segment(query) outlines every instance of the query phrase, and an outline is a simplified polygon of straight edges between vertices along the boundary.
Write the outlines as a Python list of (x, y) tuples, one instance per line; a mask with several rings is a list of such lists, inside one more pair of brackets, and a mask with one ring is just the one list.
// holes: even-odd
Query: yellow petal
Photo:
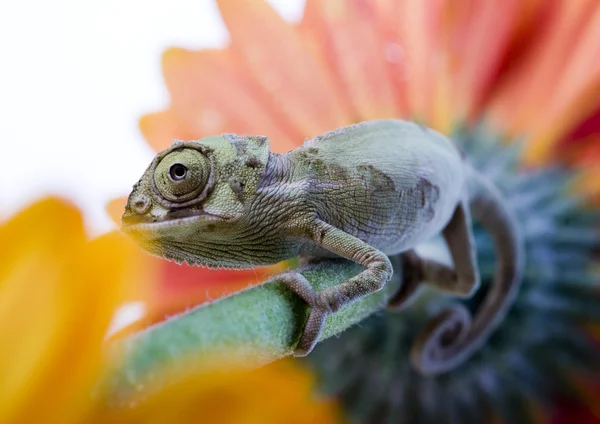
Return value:
[(80, 215), (75, 208), (60, 201), (51, 199), (37, 204), (19, 214), (0, 229), (0, 240), (3, 246), (11, 246), (10, 252), (0, 258), (0, 373), (0, 422), (78, 422), (91, 406), (90, 395), (95, 380), (101, 371), (101, 344), (116, 306), (122, 300), (122, 294), (131, 289), (130, 280), (141, 272), (133, 255), (138, 249), (120, 234), (110, 234), (90, 243), (86, 241)]
[(63, 307), (68, 295), (68, 287), (62, 287), (63, 272), (73, 260), (72, 253), (81, 250), (85, 241), (81, 218), (73, 207), (56, 200), (48, 200), (28, 208), (0, 228), (0, 243), (6, 247), (0, 257), (0, 347), (0, 414), (0, 422), (11, 422), (20, 413), (26, 412), (32, 393), (46, 379), (51, 367), (47, 358), (56, 345), (56, 341), (62, 337), (61, 327), (65, 322)]
[(333, 402), (316, 399), (314, 395), (315, 383), (312, 375), (291, 361), (285, 360), (249, 372), (244, 370), (230, 370), (223, 372), (198, 373), (188, 369), (184, 375), (174, 379), (170, 376), (175, 382), (168, 385), (152, 395), (142, 400), (132, 408), (107, 414), (106, 422), (159, 424), (200, 422), (205, 423), (234, 424), (299, 424), (314, 423), (325, 424), (341, 422), (339, 411)]

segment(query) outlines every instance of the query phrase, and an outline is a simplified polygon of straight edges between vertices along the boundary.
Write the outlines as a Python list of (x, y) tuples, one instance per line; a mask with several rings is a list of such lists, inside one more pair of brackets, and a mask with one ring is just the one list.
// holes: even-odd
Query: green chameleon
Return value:
[[(248, 268), (272, 264), (298, 256), (304, 261), (343, 257), (364, 266), (364, 271), (339, 285), (316, 292), (302, 275), (292, 271), (277, 277), (312, 309), (294, 353), (298, 357), (310, 353), (320, 336), (326, 317), (344, 306), (381, 289), (392, 276), (393, 270), (388, 256), (403, 254), (405, 282), (389, 306), (396, 308), (405, 307), (423, 281), (459, 297), (470, 297), (478, 287), (479, 277), (470, 220), (471, 214), (488, 230), (494, 241), (498, 263), (494, 284), (488, 292), (482, 306), (472, 320), (467, 309), (458, 304), (434, 317), (418, 337), (411, 351), (412, 364), (422, 373), (431, 374), (447, 371), (465, 360), (481, 346), (513, 300), (523, 267), (522, 248), (515, 220), (495, 188), (471, 167), (453, 142), (435, 131), (411, 122), (396, 120), (379, 120), (365, 122), (334, 130), (318, 136), (286, 154), (271, 154), (267, 137), (227, 134), (186, 142), (178, 141), (156, 156), (130, 194), (123, 218), (123, 229), (134, 237), (148, 252), (167, 259), (215, 268)], [(443, 235), (455, 267), (419, 257), (413, 249), (419, 244), (439, 234)]]

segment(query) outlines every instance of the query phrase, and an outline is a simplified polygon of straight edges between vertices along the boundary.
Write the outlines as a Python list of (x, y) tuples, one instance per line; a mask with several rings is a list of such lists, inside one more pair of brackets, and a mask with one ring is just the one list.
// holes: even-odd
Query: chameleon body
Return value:
[[(135, 237), (151, 253), (174, 261), (217, 268), (246, 268), (272, 264), (298, 256), (302, 258), (346, 258), (364, 266), (365, 270), (353, 278), (326, 290), (315, 292), (303, 276), (292, 271), (277, 277), (312, 308), (295, 352), (299, 356), (308, 354), (317, 342), (326, 317), (343, 306), (382, 288), (394, 273), (388, 256), (404, 255), (405, 285), (392, 302), (392, 306), (403, 307), (422, 281), (458, 296), (468, 297), (476, 290), (479, 280), (470, 219), (471, 213), (487, 228), (495, 242), (498, 264), (495, 280), (473, 320), (464, 307), (457, 305), (437, 315), (416, 340), (412, 350), (412, 362), (422, 373), (436, 373), (448, 370), (468, 358), (486, 339), (511, 302), (518, 284), (522, 265), (521, 250), (514, 219), (505, 208), (497, 191), (472, 168), (451, 140), (432, 130), (411, 122), (396, 120), (379, 120), (365, 122), (334, 130), (307, 141), (300, 147), (285, 154), (270, 153), (267, 137), (227, 134), (184, 143), (179, 141), (156, 156), (130, 195), (123, 218), (123, 229)], [(418, 256), (412, 248), (441, 233), (448, 245), (454, 264), (453, 268)]]

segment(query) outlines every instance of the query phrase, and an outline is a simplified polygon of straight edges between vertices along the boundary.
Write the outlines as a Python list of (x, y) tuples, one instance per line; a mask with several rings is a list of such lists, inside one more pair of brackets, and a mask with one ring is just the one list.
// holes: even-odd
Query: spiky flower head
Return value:
[[(600, 212), (585, 207), (585, 200), (568, 191), (571, 180), (567, 171), (552, 166), (527, 172), (519, 164), (520, 151), (518, 143), (509, 147), (493, 136), (483, 126), (471, 131), (462, 131), (456, 135), (476, 168), (496, 182), (520, 220), (521, 231), (525, 241), (527, 266), (516, 302), (487, 344), (466, 363), (442, 375), (430, 377), (418, 374), (410, 365), (409, 354), (413, 339), (431, 317), (449, 303), (458, 301), (431, 290), (424, 291), (413, 305), (398, 313), (382, 312), (342, 334), (319, 345), (308, 360), (320, 376), (322, 390), (341, 399), (350, 418), (356, 422), (481, 424), (496, 414), (506, 423), (515, 424), (531, 422), (542, 407), (551, 409), (557, 397), (573, 397), (578, 393), (569, 375), (573, 373), (596, 375), (600, 368), (600, 352), (584, 326), (594, 322), (600, 322), (600, 299), (597, 294), (600, 278), (593, 268), (593, 256), (600, 246)], [(495, 266), (494, 249), (487, 233), (476, 224), (475, 237), (483, 286), (475, 297), (464, 302), (472, 312), (479, 306), (492, 279)], [(423, 254), (440, 254), (441, 245), (435, 241), (427, 246), (422, 246)]]

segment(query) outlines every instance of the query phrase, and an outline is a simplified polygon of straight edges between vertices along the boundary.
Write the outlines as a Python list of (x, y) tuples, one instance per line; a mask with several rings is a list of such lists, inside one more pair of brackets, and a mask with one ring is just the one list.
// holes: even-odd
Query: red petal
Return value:
[[(584, 180), (588, 186), (587, 192), (590, 192), (590, 185), (599, 185), (598, 180), (600, 180), (600, 106), (595, 111), (588, 116), (584, 121), (561, 141), (557, 148), (556, 158), (564, 162), (568, 162), (572, 165), (587, 168), (588, 172), (586, 173), (588, 177)], [(600, 190), (597, 190), (597, 195), (600, 194)], [(595, 191), (592, 188), (591, 192)]]
[(153, 297), (148, 300), (148, 311), (145, 318), (146, 325), (161, 321), (170, 316), (182, 312), (205, 302), (215, 300), (226, 295), (239, 291), (263, 281), (269, 276), (282, 271), (282, 265), (245, 270), (212, 270), (205, 268), (178, 264), (155, 258), (156, 266), (159, 271), (157, 288)]
[(600, 419), (594, 415), (591, 411), (580, 404), (565, 401), (559, 402), (559, 404), (556, 412), (548, 424), (600, 424)]
[(575, 142), (593, 135), (600, 135), (600, 104), (597, 109), (594, 111), (565, 137), (565, 143)]

